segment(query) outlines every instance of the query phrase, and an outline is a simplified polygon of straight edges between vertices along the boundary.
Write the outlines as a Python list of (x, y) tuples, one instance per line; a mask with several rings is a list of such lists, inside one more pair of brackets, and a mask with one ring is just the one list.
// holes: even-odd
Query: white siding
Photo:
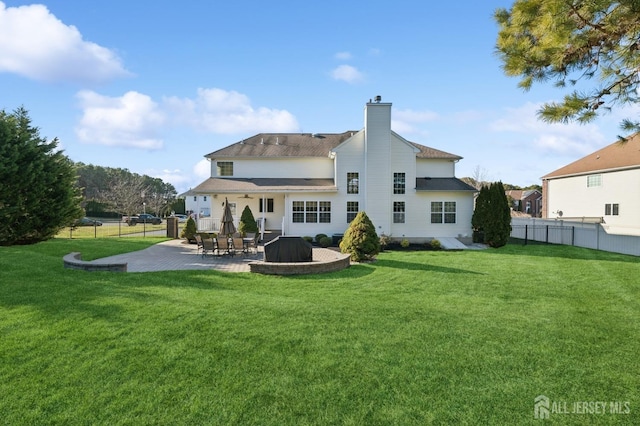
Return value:
[[(227, 160), (233, 162), (233, 177), (244, 178), (325, 178), (329, 179), (333, 177), (334, 173), (333, 161), (328, 157), (324, 158), (263, 158), (241, 159)], [(212, 172), (212, 177), (216, 177), (217, 167), (213, 161)], [(221, 159), (218, 161), (226, 161)]]
[(416, 177), (455, 177), (455, 162), (448, 160), (436, 160), (418, 159), (416, 166)]
[[(548, 212), (550, 218), (558, 217), (558, 211), (562, 211), (564, 217), (603, 217), (606, 225), (615, 233), (624, 233), (624, 228), (633, 229), (640, 229), (640, 169), (601, 173), (602, 186), (587, 187), (587, 175), (552, 179), (548, 181), (547, 193)], [(605, 204), (619, 204), (619, 215), (605, 215)]]
[(378, 232), (383, 232), (390, 228), (391, 220), (389, 209), (393, 185), (390, 160), (391, 156), (391, 104), (385, 103), (368, 103), (365, 109), (365, 168), (364, 185), (365, 204), (362, 208), (373, 222)]

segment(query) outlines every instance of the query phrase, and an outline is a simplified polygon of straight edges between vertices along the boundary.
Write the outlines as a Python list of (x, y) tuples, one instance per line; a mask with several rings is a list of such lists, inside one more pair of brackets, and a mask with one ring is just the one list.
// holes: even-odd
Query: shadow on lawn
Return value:
[(465, 274), (484, 275), (482, 273), (470, 270), (437, 266), (426, 263), (411, 262), (395, 260), (379, 259), (374, 264), (378, 267), (395, 268), (405, 270), (413, 270), (433, 272), (453, 273), (460, 274)]
[(640, 257), (629, 255), (573, 246), (546, 243), (534, 241), (524, 245), (524, 241), (512, 238), (507, 245), (502, 248), (487, 250), (487, 254), (493, 252), (498, 254), (519, 255), (524, 255), (555, 258), (563, 258), (577, 260), (587, 260), (610, 261), (634, 263), (640, 263)]

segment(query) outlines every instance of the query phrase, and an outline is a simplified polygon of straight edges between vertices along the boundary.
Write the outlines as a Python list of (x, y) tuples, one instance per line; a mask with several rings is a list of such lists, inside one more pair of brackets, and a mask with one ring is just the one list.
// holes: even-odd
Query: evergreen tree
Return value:
[(185, 238), (188, 242), (195, 242), (195, 236), (197, 232), (197, 227), (195, 221), (192, 217), (189, 217), (181, 233), (181, 238)]
[(473, 241), (479, 243), (484, 243), (484, 228), (487, 221), (487, 216), (489, 213), (489, 186), (484, 185), (481, 188), (475, 203), (475, 208), (472, 217)]
[(248, 233), (257, 233), (258, 229), (256, 221), (252, 212), (248, 205), (246, 205), (242, 212), (241, 217), (239, 223), (238, 230), (242, 235), (246, 235)]
[(508, 242), (511, 231), (511, 217), (509, 204), (502, 182), (493, 182), (489, 188), (488, 195), (489, 200), (487, 214), (486, 214), (483, 227), (484, 231), (484, 240), (490, 246), (495, 248), (504, 246)]
[[(639, 102), (638, 91), (640, 84), (638, 73), (638, 64), (640, 60), (640, 2), (636, 0), (608, 0), (586, 1), (551, 0), (515, 0), (509, 10), (501, 8), (496, 11), (494, 16), (499, 26), (499, 32), (496, 45), (505, 73), (509, 76), (517, 76), (521, 78), (519, 86), (527, 90), (531, 88), (534, 82), (550, 83), (559, 88), (576, 85), (590, 79), (596, 82), (589, 91), (585, 84), (580, 84), (581, 88), (566, 94), (562, 102), (545, 104), (538, 115), (545, 122), (565, 122), (576, 120), (581, 123), (592, 121), (601, 112), (607, 112), (613, 107), (622, 107)], [(640, 131), (640, 121), (627, 119), (622, 121), (622, 128), (627, 131)]]
[(358, 261), (370, 259), (380, 252), (380, 243), (379, 238), (375, 230), (375, 227), (364, 211), (360, 211), (351, 222), (340, 244), (340, 249), (342, 253), (350, 253), (352, 261)]
[(26, 110), (21, 107), (10, 114), (0, 110), (0, 245), (31, 244), (50, 239), (66, 226), (83, 215), (80, 192), (76, 184), (77, 177), (74, 165), (58, 148), (57, 138), (49, 142), (39, 136), (39, 129), (33, 126)]

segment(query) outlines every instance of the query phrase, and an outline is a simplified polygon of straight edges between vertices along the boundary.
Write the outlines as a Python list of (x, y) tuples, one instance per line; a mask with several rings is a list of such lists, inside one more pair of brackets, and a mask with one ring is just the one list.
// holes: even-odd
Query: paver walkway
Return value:
[(263, 247), (259, 245), (257, 254), (252, 253), (246, 254), (239, 252), (234, 256), (214, 256), (208, 255), (204, 257), (197, 253), (197, 245), (189, 244), (182, 240), (178, 239), (163, 242), (139, 251), (117, 255), (95, 260), (91, 263), (127, 263), (127, 272), (143, 272), (177, 270), (207, 270), (212, 269), (230, 272), (250, 272), (249, 262), (263, 260)]
[[(250, 272), (249, 262), (264, 260), (264, 247), (259, 245), (256, 253), (243, 253), (239, 250), (235, 256), (203, 256), (197, 253), (197, 244), (188, 244), (183, 240), (177, 239), (163, 242), (139, 251), (117, 255), (95, 260), (91, 262), (100, 264), (111, 263), (127, 263), (127, 272), (146, 272), (176, 270), (216, 270), (228, 272)], [(335, 259), (335, 252), (329, 249), (313, 247), (313, 261), (327, 261)]]

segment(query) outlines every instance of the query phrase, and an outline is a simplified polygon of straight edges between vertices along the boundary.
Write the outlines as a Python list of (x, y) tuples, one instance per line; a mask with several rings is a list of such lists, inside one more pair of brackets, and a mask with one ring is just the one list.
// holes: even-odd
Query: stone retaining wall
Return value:
[(127, 272), (127, 263), (96, 263), (81, 260), (81, 253), (77, 252), (74, 252), (64, 256), (63, 260), (64, 268), (90, 271), (123, 272)]
[(344, 269), (350, 267), (350, 255), (339, 255), (335, 259), (309, 262), (270, 262), (258, 261), (249, 263), (251, 273), (258, 273), (272, 275), (289, 275), (312, 274), (331, 272)]

